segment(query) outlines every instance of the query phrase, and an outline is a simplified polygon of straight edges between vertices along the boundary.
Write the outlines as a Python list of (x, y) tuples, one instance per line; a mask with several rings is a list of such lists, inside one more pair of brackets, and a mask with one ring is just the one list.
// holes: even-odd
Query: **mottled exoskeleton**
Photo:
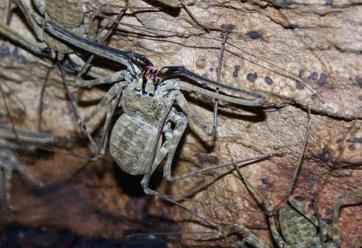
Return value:
[[(16, 128), (17, 129), (4, 125), (0, 125), (0, 202), (1, 206), (9, 209), (13, 209), (10, 203), (10, 197), (11, 183), (13, 172), (16, 171), (24, 178), (30, 183), (39, 187), (43, 187), (45, 184), (34, 177), (30, 170), (19, 162), (14, 151), (19, 149), (34, 150), (37, 148), (31, 144), (49, 144), (53, 143), (53, 135), (46, 133), (35, 133)], [(16, 142), (21, 141), (22, 143), (22, 147)], [(26, 142), (27, 146), (24, 145)]]
[[(337, 248), (341, 246), (341, 239), (339, 231), (339, 216), (341, 208), (345, 205), (345, 200), (353, 196), (362, 197), (362, 189), (358, 189), (339, 196), (335, 202), (332, 223), (329, 224), (322, 220), (317, 218), (308, 208), (303, 202), (297, 200), (292, 196), (289, 197), (287, 202), (279, 208), (278, 215), (279, 229), (274, 219), (274, 215), (270, 204), (265, 202), (263, 207), (266, 212), (271, 233), (274, 240), (278, 247), (283, 248), (298, 248), (313, 247), (320, 248), (324, 247), (333, 248)], [(243, 226), (234, 224), (233, 229), (245, 234), (245, 238), (244, 242), (252, 245), (258, 248), (264, 248), (268, 246), (256, 236)], [(278, 230), (282, 231), (280, 234)]]

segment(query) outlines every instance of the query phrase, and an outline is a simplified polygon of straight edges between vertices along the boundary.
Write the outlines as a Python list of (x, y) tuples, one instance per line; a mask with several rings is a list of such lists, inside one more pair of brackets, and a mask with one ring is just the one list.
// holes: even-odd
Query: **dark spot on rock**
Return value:
[(295, 81), (296, 85), (296, 89), (301, 90), (303, 90), (305, 88), (302, 82), (298, 80)]
[(248, 73), (247, 76), (247, 80), (250, 82), (254, 83), (257, 78), (257, 73), (256, 72), (254, 73)]
[(298, 74), (298, 78), (299, 76), (301, 78), (303, 75), (304, 74), (304, 70), (302, 69), (300, 69)]
[(233, 77), (237, 78), (235, 77), (238, 77), (239, 72), (241, 67), (239, 66), (241, 65), (236, 65), (234, 66)]
[(214, 68), (210, 67), (209, 70), (211, 72), (215, 71), (214, 70)]
[(268, 178), (264, 177), (260, 179), (263, 185), (262, 184), (263, 188), (268, 189), (270, 189), (271, 188), (273, 184), (270, 182)]
[(310, 96), (311, 100), (315, 100), (317, 98), (317, 94), (313, 94)]
[(233, 32), (235, 30), (236, 26), (232, 24), (222, 24), (220, 27), (220, 28), (222, 31), (223, 32), (229, 34)]
[(298, 196), (294, 196), (294, 199), (298, 201), (304, 201), (305, 199), (305, 197), (297, 195)]
[(349, 144), (348, 147), (349, 150), (355, 150), (355, 146), (352, 142), (352, 144)]
[(292, 21), (290, 24), (290, 28), (295, 29), (296, 29), (301, 27), (300, 23), (299, 23), (296, 21)]
[(327, 76), (325, 74), (321, 73), (319, 79), (318, 83), (322, 86), (326, 84), (328, 84)]
[(355, 82), (358, 86), (359, 84), (359, 87), (362, 87), (362, 77), (356, 76), (355, 78)]
[(11, 54), (10, 48), (9, 47), (1, 46), (0, 47), (0, 58), (5, 58), (10, 56)]
[(197, 158), (199, 162), (204, 163), (206, 163), (217, 164), (219, 161), (218, 157), (212, 154), (208, 154), (200, 153), (196, 155)]
[(26, 114), (24, 109), (19, 107), (18, 106), (15, 110), (16, 114), (19, 115), (25, 115)]
[(325, 5), (328, 6), (332, 6), (333, 4), (333, 0), (325, 0)]
[(323, 148), (321, 152), (318, 154), (318, 158), (323, 161), (327, 162), (331, 160), (331, 155), (330, 151), (326, 150), (328, 149)]
[(362, 137), (354, 137), (353, 139), (352, 137), (352, 142), (355, 143), (362, 143)]
[(268, 85), (272, 85), (273, 83), (272, 77), (271, 79), (269, 76), (266, 76), (264, 79), (264, 80)]
[(337, 144), (337, 151), (342, 151), (343, 149), (343, 147), (341, 145)]
[(309, 77), (308, 75), (308, 80), (316, 81), (318, 79), (319, 73), (315, 71), (311, 72), (313, 73), (310, 73)]
[(269, 178), (261, 178), (261, 182), (264, 184), (270, 184), (270, 183), (268, 179)]
[(249, 31), (246, 33), (246, 37), (247, 36), (252, 39), (258, 39), (262, 37), (261, 33), (257, 31)]
[(293, 0), (283, 0), (282, 4), (282, 8), (287, 8), (293, 4), (294, 3)]

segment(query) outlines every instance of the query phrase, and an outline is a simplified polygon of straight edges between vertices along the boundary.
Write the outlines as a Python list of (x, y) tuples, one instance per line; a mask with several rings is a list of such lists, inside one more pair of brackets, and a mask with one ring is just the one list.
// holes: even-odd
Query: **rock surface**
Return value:
[[(307, 120), (307, 108), (311, 109), (311, 128), (302, 168), (299, 173), (294, 193), (313, 211), (321, 214), (322, 219), (330, 219), (338, 197), (353, 190), (362, 189), (362, 127), (362, 65), (361, 54), (362, 46), (361, 5), (359, 1), (261, 1), (257, 0), (243, 1), (230, 0), (200, 1), (183, 0), (182, 8), (169, 8), (154, 1), (130, 0), (128, 13), (121, 21), (109, 45), (120, 49), (136, 51), (145, 55), (159, 68), (171, 65), (180, 65), (215, 81), (223, 36), (222, 25), (231, 24), (236, 28), (228, 35), (223, 58), (221, 82), (259, 92), (266, 96), (269, 105), (266, 109), (238, 108), (221, 102), (216, 142), (213, 149), (207, 149), (189, 128), (186, 133), (174, 162), (174, 175), (218, 164), (277, 153), (282, 155), (243, 167), (241, 171), (255, 189), (275, 208), (286, 198), (286, 190), (292, 177), (302, 147)], [(46, 181), (59, 182), (49, 188), (38, 190), (30, 186), (18, 176), (13, 178), (12, 203), (20, 210), (8, 216), (4, 211), (0, 216), (2, 223), (19, 223), (36, 227), (49, 226), (61, 229), (68, 228), (79, 234), (119, 239), (135, 228), (141, 232), (175, 232), (168, 238), (173, 238), (175, 246), (180, 242), (190, 245), (236, 244), (243, 236), (232, 235), (225, 239), (203, 241), (210, 233), (203, 235), (195, 232), (212, 232), (209, 228), (194, 223), (189, 213), (174, 206), (143, 195), (138, 178), (127, 176), (112, 164), (112, 159), (106, 156), (94, 164), (73, 155), (89, 156), (91, 151), (77, 142), (85, 137), (77, 125), (62, 85), (59, 71), (55, 68), (49, 72), (48, 86), (45, 90), (41, 125), (43, 131), (50, 132), (57, 137), (57, 150), (50, 154), (19, 154), (19, 158), (33, 170), (35, 174)], [(159, 191), (176, 196), (188, 195), (202, 184), (214, 181), (182, 203), (200, 215), (224, 227), (230, 224), (243, 224), (269, 245), (273, 243), (264, 214), (247, 191), (236, 173), (225, 168), (170, 184), (160, 183), (160, 170), (153, 185)], [(42, 60), (7, 42), (0, 41), (0, 79), (12, 117), (17, 126), (36, 131), (38, 127), (40, 94), (47, 72), (53, 65), (50, 61)], [(343, 248), (362, 240), (362, 215), (361, 196), (349, 196), (343, 202), (351, 206), (342, 209), (339, 221)], [(70, 79), (71, 90), (77, 98), (82, 116), (94, 108), (105, 92), (102, 88), (80, 89), (75, 87)], [(200, 117), (212, 124), (213, 100), (190, 93), (185, 93)], [(12, 17), (11, 27), (22, 32), (23, 36), (34, 39), (15, 11)], [(0, 122), (10, 124), (2, 99), (0, 105)], [(101, 127), (103, 114), (92, 123), (91, 128)], [(116, 2), (110, 0), (90, 1), (93, 5)]]

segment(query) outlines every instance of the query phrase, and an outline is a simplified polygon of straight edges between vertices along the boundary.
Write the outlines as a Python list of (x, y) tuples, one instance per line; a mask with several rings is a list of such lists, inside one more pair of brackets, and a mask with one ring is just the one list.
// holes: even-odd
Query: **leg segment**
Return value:
[(174, 204), (189, 212), (194, 216), (201, 220), (208, 226), (219, 229), (219, 226), (213, 222), (199, 215), (195, 212), (179, 203), (170, 197), (166, 195), (150, 189), (148, 185), (152, 174), (152, 169), (154, 169), (165, 157), (167, 155), (166, 165), (167, 169), (165, 168), (164, 174), (167, 178), (168, 171), (170, 168), (175, 151), (182, 135), (187, 125), (187, 120), (183, 114), (176, 111), (173, 107), (166, 121), (170, 121), (175, 122), (176, 126), (173, 131), (168, 129), (164, 130), (166, 138), (166, 140), (155, 157), (154, 163), (144, 176), (141, 182), (141, 184), (146, 194), (156, 196), (166, 201)]
[[(238, 174), (241, 180), (258, 205), (265, 211), (267, 219), (273, 239), (277, 243), (278, 247), (286, 247), (286, 243), (282, 237), (279, 232), (273, 216), (273, 213), (271, 204), (265, 200), (264, 199), (251, 185), (246, 179), (239, 169), (239, 167), (235, 166), (237, 174)], [(227, 149), (230, 155), (232, 162), (233, 160), (229, 149), (227, 146)]]
[(181, 108), (186, 115), (191, 119), (192, 123), (196, 125), (202, 132), (203, 133), (197, 132), (202, 140), (206, 142), (209, 145), (213, 145), (215, 137), (216, 131), (216, 126), (212, 126), (210, 129), (201, 119), (198, 118), (191, 108), (192, 107), (188, 104), (186, 99), (181, 92), (177, 92), (175, 97), (177, 103)]
[(100, 112), (104, 109), (105, 105), (110, 103), (123, 89), (126, 85), (123, 81), (112, 86), (106, 94), (102, 99), (99, 104), (95, 107), (95, 109), (84, 118), (83, 123), (84, 124), (88, 123), (91, 119), (92, 119)]
[[(362, 189), (356, 189), (341, 195), (337, 198), (333, 214), (332, 231), (331, 236), (332, 234), (332, 241), (335, 246), (336, 247), (340, 247), (341, 243), (341, 239), (339, 231), (339, 216), (341, 209), (345, 203), (344, 202), (345, 199), (351, 196), (356, 196), (362, 198)], [(358, 203), (361, 204), (361, 203), (362, 202)]]
[(43, 28), (39, 25), (42, 23), (43, 19), (43, 18), (36, 13), (28, 3), (27, 1), (21, 0), (14, 0), (19, 7), (23, 13), (28, 23), (32, 29), (36, 37), (39, 41), (43, 41)]
[(1, 148), (0, 151), (0, 160), (1, 180), (1, 197), (0, 202), (8, 209), (13, 210), (10, 204), (10, 200), (11, 182), (12, 178), (13, 170), (17, 170), (20, 174), (22, 176), (28, 181), (32, 184), (43, 188), (44, 184), (35, 178), (32, 174), (24, 165), (20, 164), (16, 158), (15, 154), (9, 149)]
[(118, 92), (118, 93), (115, 99), (110, 102), (110, 104), (109, 108), (107, 112), (106, 120), (105, 122), (103, 131), (104, 133), (102, 137), (101, 142), (97, 150), (96, 156), (99, 154), (104, 154), (108, 143), (109, 137), (109, 133), (110, 125), (116, 109), (118, 107), (121, 97), (121, 92)]
[(121, 98), (122, 92), (122, 91), (126, 85), (125, 82), (119, 82), (111, 87), (110, 89), (102, 99), (101, 101), (96, 107), (89, 115), (84, 118), (82, 125), (84, 125), (89, 122), (92, 118), (104, 108), (106, 104), (110, 104), (107, 114), (106, 120), (104, 126), (104, 133), (101, 139), (101, 142), (96, 151), (95, 157), (96, 156), (100, 154), (104, 154), (106, 147), (108, 143), (109, 133), (109, 127), (111, 123), (111, 121), (115, 111), (119, 104)]
[(108, 75), (104, 77), (100, 77), (93, 80), (82, 80), (78, 78), (77, 77), (76, 82), (77, 86), (84, 87), (89, 87), (97, 85), (106, 84), (110, 84), (120, 82), (120, 81), (125, 79), (126, 77), (127, 71), (123, 70), (122, 70), (120, 71), (119, 71), (110, 75)]
[(18, 33), (14, 31), (8, 26), (1, 23), (0, 24), (0, 34), (4, 36), (8, 39), (24, 48), (32, 53), (36, 55), (41, 56), (43, 55), (43, 51), (48, 47), (45, 44), (41, 43), (35, 44), (31, 41), (25, 39)]

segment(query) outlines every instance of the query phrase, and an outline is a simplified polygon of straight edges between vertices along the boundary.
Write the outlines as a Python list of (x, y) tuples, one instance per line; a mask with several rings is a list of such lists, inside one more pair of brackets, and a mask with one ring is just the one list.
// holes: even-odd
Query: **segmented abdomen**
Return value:
[(157, 132), (157, 128), (148, 123), (125, 114), (122, 114), (115, 124), (112, 131), (110, 141), (110, 151), (112, 156), (123, 171), (133, 175), (142, 175), (146, 173), (149, 167), (147, 167), (152, 165), (158, 142)]

